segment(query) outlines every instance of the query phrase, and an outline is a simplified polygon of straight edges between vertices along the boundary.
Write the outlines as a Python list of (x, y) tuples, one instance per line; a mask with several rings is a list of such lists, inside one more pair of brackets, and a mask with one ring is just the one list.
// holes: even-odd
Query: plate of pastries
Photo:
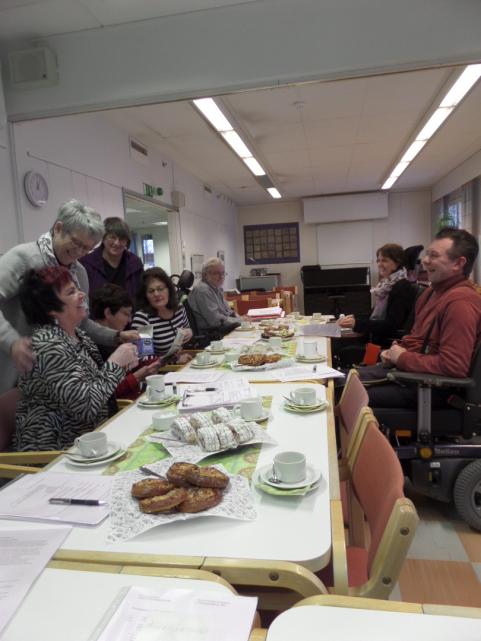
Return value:
[(183, 462), (176, 462), (170, 466), (164, 477), (148, 478), (135, 482), (132, 486), (131, 491), (132, 497), (138, 501), (140, 511), (147, 514), (162, 514), (176, 512), (192, 514), (204, 511), (214, 507), (221, 503), (223, 496), (223, 492), (229, 483), (229, 477), (220, 470), (213, 466), (201, 467), (191, 463)]
[(273, 337), (279, 337), (285, 340), (292, 338), (295, 334), (294, 330), (287, 324), (280, 324), (264, 328), (261, 335), (262, 338), (267, 339)]

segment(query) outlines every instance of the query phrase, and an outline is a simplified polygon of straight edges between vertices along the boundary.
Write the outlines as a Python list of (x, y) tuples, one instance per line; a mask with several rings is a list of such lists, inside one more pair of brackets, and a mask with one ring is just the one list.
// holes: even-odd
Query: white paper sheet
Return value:
[(318, 364), (315, 366), (307, 366), (291, 367), (285, 370), (274, 370), (273, 374), (273, 378), (285, 382), (304, 380), (312, 380), (332, 378), (342, 378), (346, 375), (339, 371), (322, 364)]
[[(49, 521), (88, 525), (96, 525), (108, 516), (110, 493), (112, 478), (105, 476), (74, 474), (65, 474), (50, 472), (43, 472), (36, 474), (26, 475), (3, 489), (0, 493), (0, 517), (12, 519)], [(63, 498), (92, 499), (107, 501), (107, 505), (100, 506), (56, 505), (49, 504), (49, 498)]]
[(194, 391), (190, 397), (188, 388), (184, 390), (183, 397), (178, 406), (179, 412), (192, 412), (198, 410), (208, 410), (223, 406), (232, 406), (244, 398), (248, 398), (254, 395), (251, 387), (246, 377), (231, 376), (227, 376), (216, 384), (216, 390), (207, 392)]
[(254, 318), (257, 317), (284, 317), (284, 310), (279, 306), (273, 306), (266, 308), (252, 308), (248, 310), (247, 315)]
[(198, 371), (187, 368), (179, 372), (170, 372), (165, 375), (165, 383), (209, 383), (218, 381), (227, 375), (225, 371), (214, 370), (202, 371)]
[(50, 529), (6, 530), (0, 534), (0, 634), (18, 608), (36, 579), (55, 552), (60, 547), (72, 528), (63, 526)]
[(95, 637), (99, 641), (247, 641), (257, 605), (257, 597), (243, 597), (211, 591), (207, 588), (200, 590), (174, 589), (156, 592), (145, 588), (131, 587), (120, 605), (100, 635)]
[(335, 323), (311, 323), (313, 324), (304, 325), (299, 327), (299, 332), (305, 336), (313, 336), (336, 337), (341, 337), (342, 332), (340, 326)]

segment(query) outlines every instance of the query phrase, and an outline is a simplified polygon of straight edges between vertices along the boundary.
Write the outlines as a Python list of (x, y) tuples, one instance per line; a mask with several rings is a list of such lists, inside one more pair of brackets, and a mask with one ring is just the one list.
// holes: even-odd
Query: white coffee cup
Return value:
[(273, 469), (277, 478), (284, 483), (297, 483), (306, 479), (306, 456), (300, 452), (292, 451), (285, 451), (277, 454), (274, 458), (273, 465)]
[(148, 400), (153, 402), (162, 400), (165, 396), (165, 384), (163, 375), (152, 375), (145, 378), (147, 384), (146, 393)]
[(304, 340), (303, 347), (302, 346), (303, 355), (304, 357), (309, 358), (314, 358), (318, 355), (317, 350), (317, 341), (308, 341)]
[(262, 404), (262, 399), (259, 397), (252, 397), (250, 398), (242, 399), (238, 404), (234, 406), (234, 412), (239, 415), (243, 419), (247, 421), (253, 421), (262, 417), (264, 412)]
[(201, 365), (206, 365), (210, 363), (212, 359), (211, 355), (209, 353), (205, 352), (200, 352), (195, 358), (195, 360), (196, 364)]
[(312, 320), (314, 320), (321, 321), (323, 317), (322, 318), (322, 313), (316, 312), (312, 314)]
[(169, 429), (176, 418), (178, 418), (178, 412), (170, 410), (171, 411), (158, 412), (152, 415), (152, 425), (155, 431), (164, 431)]
[(244, 329), (251, 329), (251, 323), (248, 321), (243, 321), (245, 322), (241, 322), (241, 328)]
[(271, 347), (276, 350), (282, 350), (282, 339), (281, 337), (273, 336), (268, 339), (268, 342)]
[(74, 444), (79, 450), (81, 455), (87, 458), (93, 458), (105, 455), (108, 451), (108, 444), (107, 435), (103, 432), (89, 432), (75, 439)]
[(220, 340), (216, 340), (218, 341), (211, 341), (210, 346), (211, 350), (214, 351), (221, 351), (224, 349), (224, 345), (222, 341)]
[(295, 404), (300, 405), (312, 405), (316, 404), (317, 400), (316, 393), (315, 389), (306, 387), (298, 388), (290, 393), (290, 397)]
[(240, 357), (240, 351), (236, 350), (231, 350), (233, 351), (229, 351), (224, 354), (224, 359), (226, 363), (234, 362), (238, 361), (239, 355)]

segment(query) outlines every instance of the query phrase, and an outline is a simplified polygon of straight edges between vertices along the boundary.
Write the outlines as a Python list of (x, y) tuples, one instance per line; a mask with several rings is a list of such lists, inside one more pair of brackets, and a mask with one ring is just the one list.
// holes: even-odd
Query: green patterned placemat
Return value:
[[(117, 473), (138, 469), (140, 466), (150, 464), (167, 458), (169, 454), (162, 445), (145, 440), (148, 436), (154, 432), (153, 428), (149, 427), (129, 446), (125, 455), (120, 459), (112, 463), (102, 474), (107, 475), (113, 475)], [(211, 455), (200, 462), (198, 466), (206, 466), (218, 463), (223, 465), (232, 474), (240, 474), (250, 479), (256, 467), (262, 444), (244, 446), (238, 450)], [(265, 409), (270, 410), (272, 402), (272, 396), (262, 396), (262, 404)], [(259, 424), (266, 430), (268, 420)]]

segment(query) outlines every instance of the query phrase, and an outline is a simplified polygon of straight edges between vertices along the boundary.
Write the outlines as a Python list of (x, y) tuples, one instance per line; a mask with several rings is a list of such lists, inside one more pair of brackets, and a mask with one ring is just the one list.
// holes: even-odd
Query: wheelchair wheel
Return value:
[(464, 467), (458, 476), (454, 484), (453, 497), (456, 508), (461, 517), (474, 529), (481, 531), (481, 460), (477, 460)]

